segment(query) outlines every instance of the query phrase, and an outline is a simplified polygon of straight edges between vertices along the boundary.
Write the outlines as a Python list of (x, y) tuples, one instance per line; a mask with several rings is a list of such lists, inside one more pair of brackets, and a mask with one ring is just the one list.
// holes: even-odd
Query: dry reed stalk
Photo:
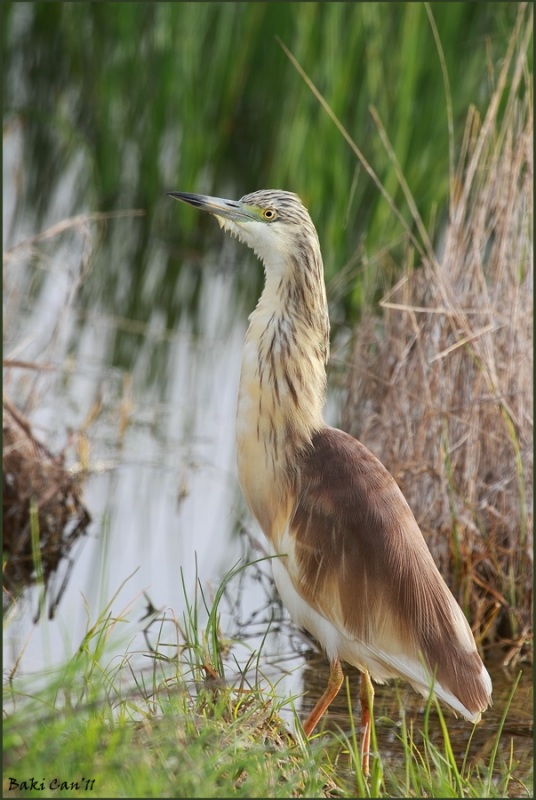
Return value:
[[(502, 72), (483, 124), (474, 109), (470, 109), (458, 169), (451, 182), (453, 190), (440, 255), (424, 259), (420, 270), (409, 269), (381, 302), (384, 312), (381, 322), (370, 314), (359, 324), (347, 384), (348, 395), (343, 424), (377, 454), (395, 476), (414, 512), (442, 572), (471, 617), (480, 638), (525, 642), (530, 632), (532, 600), (532, 511), (533, 263), (533, 127), (532, 88), (525, 55), (527, 36), (511, 59), (512, 75), (508, 94), (505, 98), (506, 68)], [(502, 103), (505, 107), (501, 119), (497, 114)]]
[[(64, 466), (63, 453), (55, 456), (34, 435), (29, 421), (5, 395), (3, 401), (3, 540), (4, 558), (3, 581), (4, 607), (9, 606), (19, 595), (24, 588), (35, 582), (37, 570), (35, 544), (32, 540), (32, 524), (36, 524), (41, 576), (45, 590), (53, 590), (49, 600), (49, 617), (53, 616), (66, 585), (69, 573), (69, 554), (75, 542), (85, 531), (91, 519), (82, 501), (78, 479)], [(60, 563), (67, 558), (67, 569), (58, 587), (57, 574)], [(35, 522), (32, 522), (32, 503), (35, 510)]]

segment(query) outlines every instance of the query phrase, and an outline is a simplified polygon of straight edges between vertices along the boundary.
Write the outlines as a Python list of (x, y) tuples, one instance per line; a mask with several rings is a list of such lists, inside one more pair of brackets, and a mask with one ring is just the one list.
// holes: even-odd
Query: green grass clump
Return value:
[[(4, 722), (4, 796), (42, 796), (41, 783), (56, 796), (73, 796), (85, 789), (95, 796), (163, 797), (290, 796), (322, 796), (327, 777), (319, 763), (320, 755), (288, 734), (277, 713), (279, 705), (271, 691), (266, 696), (243, 680), (237, 685), (226, 684), (223, 657), (226, 647), (219, 634), (218, 605), (227, 582), (237, 573), (235, 569), (223, 582), (210, 609), (201, 587), (187, 603), (182, 622), (168, 617), (158, 619), (159, 629), (156, 646), (149, 653), (150, 669), (134, 664), (136, 653), (127, 650), (121, 658), (110, 656), (112, 642), (117, 651), (117, 625), (127, 619), (111, 615), (112, 599), (98, 620), (90, 626), (76, 655), (41, 689), (35, 691), (26, 679), (14, 676), (6, 688), (7, 710)], [(169, 657), (170, 642), (164, 639), (170, 622), (177, 634), (175, 656)], [(199, 627), (199, 610), (209, 617), (203, 628)]]
[[(470, 751), (471, 741), (461, 762), (454, 757), (446, 724), (438, 708), (442, 734), (433, 741), (427, 727), (432, 703), (425, 711), (423, 732), (406, 723), (401, 702), (399, 733), (402, 757), (382, 752), (373, 729), (371, 775), (366, 779), (361, 770), (358, 735), (352, 722), (351, 732), (319, 733), (307, 742), (298, 723), (296, 734), (291, 734), (279, 716), (284, 706), (291, 707), (292, 700), (277, 700), (275, 687), (260, 688), (259, 653), (254, 653), (232, 683), (227, 680), (227, 664), (232, 647), (221, 635), (218, 608), (224, 589), (241, 568), (229, 572), (210, 605), (200, 585), (187, 601), (182, 620), (155, 615), (157, 645), (142, 654), (149, 659), (149, 667), (140, 667), (129, 647), (122, 657), (110, 656), (112, 642), (117, 653), (117, 625), (127, 619), (111, 615), (112, 600), (87, 633), (76, 655), (38, 690), (21, 676), (12, 676), (5, 690), (4, 745), (4, 796), (45, 796), (41, 784), (58, 796), (147, 797), (381, 797), (402, 796), (481, 797), (530, 796), (530, 790), (517, 778), (514, 754), (505, 760), (499, 747), (508, 710), (507, 703), (487, 755), (476, 758)], [(176, 632), (176, 640), (170, 640), (169, 629)]]

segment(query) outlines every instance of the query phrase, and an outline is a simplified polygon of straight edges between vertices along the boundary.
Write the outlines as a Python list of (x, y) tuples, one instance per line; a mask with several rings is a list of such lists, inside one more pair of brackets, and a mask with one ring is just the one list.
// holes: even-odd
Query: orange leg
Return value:
[(369, 776), (370, 735), (370, 728), (371, 714), (373, 709), (374, 689), (368, 671), (361, 672), (360, 689), (361, 717), (361, 741), (362, 771), (365, 776)]
[(309, 737), (326, 710), (340, 690), (343, 680), (343, 673), (339, 659), (337, 659), (331, 663), (327, 688), (307, 718), (303, 725), (305, 735)]

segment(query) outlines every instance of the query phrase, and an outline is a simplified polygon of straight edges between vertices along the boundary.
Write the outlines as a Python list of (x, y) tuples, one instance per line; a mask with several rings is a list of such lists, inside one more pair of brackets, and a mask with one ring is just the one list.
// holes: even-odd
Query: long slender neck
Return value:
[(237, 413), (237, 451), (239, 478), (248, 503), (269, 539), (278, 536), (292, 502), (292, 488), (294, 484), (293, 463), (298, 452), (310, 444), (313, 433), (324, 425), (322, 414), (325, 398), (326, 374), (325, 366), (329, 350), (329, 323), (320, 252), (311, 253), (309, 263), (293, 261), (267, 266), (265, 287), (255, 310), (251, 315), (243, 353)]

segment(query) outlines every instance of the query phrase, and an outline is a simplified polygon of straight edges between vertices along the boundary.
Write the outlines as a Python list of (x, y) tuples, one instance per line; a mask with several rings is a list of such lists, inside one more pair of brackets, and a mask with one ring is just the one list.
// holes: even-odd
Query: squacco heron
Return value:
[(427, 698), (432, 691), (456, 713), (475, 723), (491, 702), (492, 682), (478, 653), (469, 624), (437, 568), (410, 507), (391, 474), (365, 446), (347, 433), (327, 425), (323, 419), (330, 328), (319, 239), (311, 217), (297, 195), (285, 191), (261, 190), (234, 201), (189, 193), (169, 193), (175, 198), (214, 215), (221, 227), (252, 248), (265, 267), (265, 286), (249, 322), (242, 359), (237, 410), (236, 437), (239, 480), (249, 506), (271, 545), (274, 579), (283, 603), (296, 624), (313, 634), (325, 650), (331, 666), (327, 689), (302, 725), (308, 737), (342, 686), (341, 659), (361, 670), (361, 749), (363, 770), (368, 773), (373, 692), (370, 678), (379, 683), (401, 677)]

